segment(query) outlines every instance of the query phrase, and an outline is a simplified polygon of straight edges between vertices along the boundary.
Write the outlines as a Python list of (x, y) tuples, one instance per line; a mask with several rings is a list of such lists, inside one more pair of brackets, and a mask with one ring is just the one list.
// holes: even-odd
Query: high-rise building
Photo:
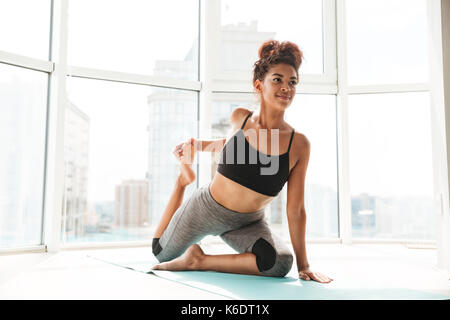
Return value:
[(123, 228), (133, 228), (146, 227), (149, 225), (148, 206), (148, 180), (124, 180), (121, 184), (116, 186), (115, 191), (115, 221), (114, 223), (116, 227)]
[(65, 114), (64, 149), (65, 180), (64, 191), (64, 200), (62, 217), (62, 229), (65, 235), (71, 237), (77, 237), (82, 235), (86, 232), (88, 228), (95, 229), (95, 222), (98, 218), (93, 208), (88, 210), (87, 201), (88, 177), (89, 151), (89, 138), (90, 122), (89, 117), (72, 103), (68, 102)]

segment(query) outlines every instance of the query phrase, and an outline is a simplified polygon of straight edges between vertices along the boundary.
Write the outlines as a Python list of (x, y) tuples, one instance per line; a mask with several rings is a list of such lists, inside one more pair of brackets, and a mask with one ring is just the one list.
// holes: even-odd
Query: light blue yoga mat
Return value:
[(450, 299), (449, 296), (418, 290), (391, 287), (387, 288), (374, 287), (360, 282), (351, 284), (336, 279), (329, 284), (323, 284), (313, 281), (300, 280), (292, 270), (287, 277), (281, 278), (233, 274), (207, 271), (173, 271), (151, 270), (151, 267), (157, 263), (156, 259), (143, 261), (125, 261), (118, 259), (91, 257), (118, 266), (145, 273), (151, 273), (159, 277), (233, 299), (254, 300), (439, 300)]

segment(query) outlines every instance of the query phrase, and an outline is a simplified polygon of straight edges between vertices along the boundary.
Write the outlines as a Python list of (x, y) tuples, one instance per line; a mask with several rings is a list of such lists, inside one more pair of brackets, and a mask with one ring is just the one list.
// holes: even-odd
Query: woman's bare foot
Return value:
[(194, 161), (195, 155), (194, 139), (192, 137), (188, 142), (182, 145), (176, 155), (181, 164), (180, 173), (178, 177), (178, 181), (182, 186), (186, 186), (194, 181), (196, 177), (195, 171), (191, 168)]
[(186, 186), (194, 181), (196, 177), (196, 175), (192, 168), (192, 165), (184, 164), (182, 163), (180, 168), (180, 172), (177, 178), (177, 180), (183, 187)]
[(198, 244), (193, 244), (179, 257), (167, 262), (160, 263), (152, 267), (152, 270), (168, 270), (173, 271), (194, 270), (199, 270), (199, 266), (204, 253)]

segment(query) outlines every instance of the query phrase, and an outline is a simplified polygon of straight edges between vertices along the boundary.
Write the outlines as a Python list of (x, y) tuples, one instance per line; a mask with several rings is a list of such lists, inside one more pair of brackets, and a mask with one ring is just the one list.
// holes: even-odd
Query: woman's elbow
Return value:
[(299, 208), (295, 209), (288, 209), (287, 212), (287, 216), (290, 217), (298, 218), (302, 218), (306, 219), (306, 212), (305, 208)]

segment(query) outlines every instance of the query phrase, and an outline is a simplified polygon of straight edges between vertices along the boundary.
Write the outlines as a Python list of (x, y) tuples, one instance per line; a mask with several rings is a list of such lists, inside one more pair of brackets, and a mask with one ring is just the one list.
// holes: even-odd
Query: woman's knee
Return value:
[(153, 255), (157, 258), (159, 262), (163, 262), (158, 258), (158, 254), (162, 251), (162, 248), (159, 242), (159, 239), (161, 238), (153, 238), (152, 243), (152, 251)]
[(269, 242), (262, 238), (259, 238), (255, 243), (252, 248), (252, 253), (256, 254), (256, 260), (258, 269), (263, 276), (284, 277), (291, 270), (293, 262), (293, 257), (287, 248), (282, 250), (278, 250), (272, 246)]
[(293, 263), (293, 257), (291, 253), (283, 253), (277, 255), (276, 262), (272, 269), (268, 270), (265, 272), (263, 272), (263, 275), (277, 277), (285, 277), (290, 271), (292, 267)]

